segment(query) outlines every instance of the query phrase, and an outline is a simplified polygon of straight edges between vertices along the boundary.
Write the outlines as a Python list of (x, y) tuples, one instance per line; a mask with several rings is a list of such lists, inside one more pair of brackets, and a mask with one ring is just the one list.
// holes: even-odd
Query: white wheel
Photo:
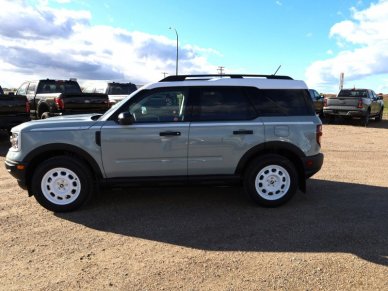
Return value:
[(298, 184), (298, 173), (293, 163), (288, 159), (286, 157), (275, 154), (269, 154), (260, 156), (253, 160), (252, 161), (246, 170), (244, 176), (244, 185), (245, 191), (253, 201), (262, 206), (273, 207), (281, 205), (288, 201), (296, 192)]
[(62, 212), (75, 210), (87, 202), (91, 198), (94, 187), (94, 183), (91, 171), (83, 162), (75, 158), (67, 156), (56, 156), (42, 162), (34, 171), (31, 183), (31, 192), (42, 206), (49, 210), (57, 212)]
[(291, 184), (290, 177), (286, 169), (278, 165), (270, 165), (263, 168), (257, 175), (255, 181), (255, 187), (258, 195), (267, 200), (276, 200), (280, 199), (287, 194)]
[(65, 168), (53, 168), (46, 173), (43, 177), (41, 181), (41, 187), (42, 193), (48, 201), (57, 205), (66, 205), (71, 203), (75, 201), (78, 197), (81, 191), (81, 184), (78, 176), (74, 172), (69, 169)]

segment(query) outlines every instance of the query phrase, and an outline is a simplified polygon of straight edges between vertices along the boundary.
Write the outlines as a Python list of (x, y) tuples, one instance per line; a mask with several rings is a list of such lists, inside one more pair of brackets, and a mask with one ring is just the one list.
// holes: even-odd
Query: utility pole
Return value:
[(224, 71), (224, 68), (226, 67), (222, 66), (218, 66), (217, 72), (218, 71), (220, 75), (221, 76), (222, 76)]

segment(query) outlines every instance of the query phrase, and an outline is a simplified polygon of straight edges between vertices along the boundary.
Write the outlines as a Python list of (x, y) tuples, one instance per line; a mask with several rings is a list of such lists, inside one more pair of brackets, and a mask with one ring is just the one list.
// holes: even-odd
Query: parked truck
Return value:
[(351, 89), (342, 89), (336, 97), (329, 98), (325, 98), (323, 112), (325, 117), (331, 122), (335, 117), (356, 118), (360, 119), (362, 125), (367, 125), (370, 118), (375, 118), (376, 121), (380, 121), (383, 117), (384, 103), (381, 97), (376, 95), (375, 91), (368, 89), (358, 89), (355, 88)]
[(11, 128), (22, 123), (30, 120), (30, 111), (29, 104), (27, 100), (26, 96), (14, 95), (13, 93), (9, 94), (4, 94), (3, 90), (0, 85), (0, 129), (10, 131)]
[(59, 80), (43, 79), (45, 80), (31, 81), (24, 82), (17, 91), (17, 94), (26, 96), (29, 102), (31, 113), (31, 117), (35, 119), (42, 119), (53, 116), (88, 113), (103, 113), (109, 109), (109, 99), (107, 94), (95, 93), (83, 93), (77, 81), (75, 80)]

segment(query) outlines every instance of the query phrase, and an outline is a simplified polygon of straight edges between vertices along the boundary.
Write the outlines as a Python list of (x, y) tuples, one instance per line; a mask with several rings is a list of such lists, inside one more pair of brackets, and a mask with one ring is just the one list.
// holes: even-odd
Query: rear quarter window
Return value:
[(300, 89), (266, 89), (248, 88), (249, 95), (255, 109), (260, 116), (305, 116), (314, 115), (313, 104), (308, 90)]

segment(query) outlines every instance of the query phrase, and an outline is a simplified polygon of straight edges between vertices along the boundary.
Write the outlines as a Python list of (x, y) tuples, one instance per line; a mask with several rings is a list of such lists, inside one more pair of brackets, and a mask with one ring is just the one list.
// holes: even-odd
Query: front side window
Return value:
[(242, 88), (238, 87), (206, 87), (202, 88), (197, 88), (193, 98), (193, 103), (194, 107), (193, 114), (193, 120), (200, 121), (226, 121), (249, 120), (255, 118), (255, 112)]
[(136, 123), (170, 122), (180, 122), (185, 121), (185, 111), (187, 100), (187, 93), (185, 89), (166, 89), (160, 90), (152, 91), (144, 96), (139, 100), (130, 105), (128, 110), (133, 116)]
[(29, 83), (28, 82), (23, 84), (18, 88), (17, 93), (17, 95), (26, 95), (27, 93), (27, 88)]

